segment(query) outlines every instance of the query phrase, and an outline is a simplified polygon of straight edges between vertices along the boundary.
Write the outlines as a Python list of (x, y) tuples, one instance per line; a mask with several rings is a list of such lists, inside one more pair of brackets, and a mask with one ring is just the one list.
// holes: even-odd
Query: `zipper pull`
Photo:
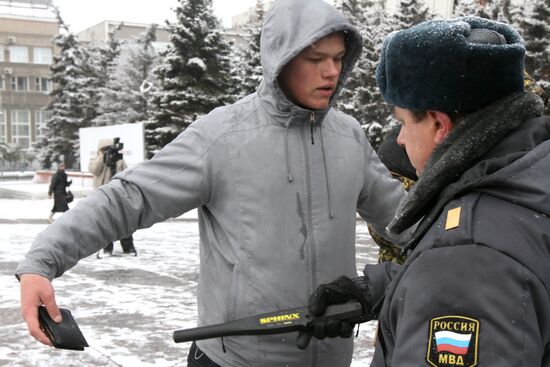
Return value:
[(315, 118), (314, 113), (312, 110), (310, 113), (310, 126), (311, 140), (311, 144), (314, 145), (314, 131), (313, 131), (315, 123)]

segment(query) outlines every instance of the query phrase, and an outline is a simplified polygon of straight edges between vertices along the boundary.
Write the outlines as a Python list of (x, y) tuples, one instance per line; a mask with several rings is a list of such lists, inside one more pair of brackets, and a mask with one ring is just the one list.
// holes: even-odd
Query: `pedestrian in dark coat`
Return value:
[(56, 173), (52, 176), (48, 192), (48, 197), (51, 198), (53, 194), (54, 201), (54, 205), (47, 220), (51, 223), (53, 221), (53, 217), (56, 212), (65, 212), (69, 210), (67, 199), (67, 187), (69, 187), (72, 182), (67, 180), (67, 175), (65, 172), (65, 167), (64, 163), (59, 163)]
[[(414, 236), (404, 249), (409, 256), (402, 266), (388, 262), (365, 267), (364, 276), (354, 279), (340, 278), (329, 286), (323, 284), (311, 297), (310, 308), (316, 313), (322, 313), (326, 303), (354, 299), (362, 301), (364, 321), (378, 317), (379, 325), (375, 354), (371, 366), (418, 367), (481, 366), (485, 367), (550, 366), (550, 117), (543, 115), (544, 103), (538, 95), (524, 91), (524, 44), (518, 33), (506, 24), (475, 17), (430, 21), (392, 34), (385, 40), (376, 78), (384, 98), (395, 107), (395, 114), (402, 126), (397, 142), (404, 147), (419, 177), (388, 226), (390, 231), (398, 233), (418, 222)], [(332, 336), (325, 322), (316, 322), (317, 337)]]

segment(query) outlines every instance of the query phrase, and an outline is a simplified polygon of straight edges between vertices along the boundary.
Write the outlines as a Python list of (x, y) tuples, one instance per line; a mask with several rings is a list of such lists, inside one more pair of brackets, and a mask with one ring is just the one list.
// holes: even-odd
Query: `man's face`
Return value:
[(400, 132), (397, 138), (397, 143), (405, 148), (407, 154), (412, 165), (415, 169), (418, 176), (423, 172), (425, 165), (436, 145), (440, 142), (437, 123), (428, 112), (420, 120), (415, 116), (412, 111), (398, 107), (394, 107), (394, 112), (396, 119), (400, 121), (402, 125)]
[(291, 101), (304, 108), (317, 110), (327, 108), (329, 104), (330, 97), (334, 94), (342, 68), (342, 60), (346, 50), (345, 48), (344, 37), (342, 33), (333, 33), (321, 39), (305, 49), (285, 66), (278, 77), (278, 81), (285, 94)]

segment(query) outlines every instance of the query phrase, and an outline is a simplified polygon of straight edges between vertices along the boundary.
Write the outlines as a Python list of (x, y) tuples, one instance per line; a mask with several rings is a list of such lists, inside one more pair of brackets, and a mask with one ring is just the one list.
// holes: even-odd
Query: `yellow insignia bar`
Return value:
[(461, 206), (448, 211), (446, 221), (445, 230), (449, 230), (452, 229), (459, 227), (460, 221)]
[(300, 314), (298, 313), (292, 313), (290, 314), (286, 314), (262, 318), (259, 320), (260, 324), (267, 324), (280, 322), (291, 321), (300, 319)]

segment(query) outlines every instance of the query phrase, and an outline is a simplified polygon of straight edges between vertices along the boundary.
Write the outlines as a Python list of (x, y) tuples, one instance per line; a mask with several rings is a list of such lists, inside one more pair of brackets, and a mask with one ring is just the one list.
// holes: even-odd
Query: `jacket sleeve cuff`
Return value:
[(383, 262), (383, 263), (366, 266), (363, 272), (364, 276), (353, 279), (354, 283), (361, 289), (371, 308), (370, 312), (373, 318), (377, 319), (381, 308), (387, 288), (393, 278), (402, 266), (391, 262)]
[(26, 259), (18, 264), (15, 272), (15, 276), (19, 279), (22, 274), (35, 274), (43, 276), (47, 278), (51, 281), (56, 275), (56, 271), (43, 262), (35, 260)]

